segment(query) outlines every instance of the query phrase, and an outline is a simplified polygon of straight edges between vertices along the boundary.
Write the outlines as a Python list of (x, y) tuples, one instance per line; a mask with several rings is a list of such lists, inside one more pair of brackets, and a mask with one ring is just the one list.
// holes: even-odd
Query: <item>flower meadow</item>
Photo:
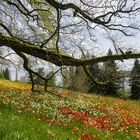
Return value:
[(33, 93), (30, 91), (31, 85), (27, 84), (12, 82), (1, 80), (0, 85), (0, 139), (7, 140), (15, 139), (26, 140), (50, 140), (113, 140), (140, 140), (140, 101), (123, 100), (115, 98), (92, 94), (80, 93), (75, 92), (67, 90), (49, 88), (50, 91), (60, 96), (56, 96), (47, 92), (42, 94), (37, 93)]

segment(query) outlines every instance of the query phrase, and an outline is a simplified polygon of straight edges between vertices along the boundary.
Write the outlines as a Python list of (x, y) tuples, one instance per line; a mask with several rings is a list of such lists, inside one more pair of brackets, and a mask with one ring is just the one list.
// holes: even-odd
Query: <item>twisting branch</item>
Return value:
[[(17, 4), (9, 0), (4, 0), (7, 4), (11, 5), (17, 8), (17, 9), (22, 15), (26, 16), (28, 18), (28, 17), (32, 17), (34, 19), (35, 17), (38, 17), (38, 15), (31, 15), (31, 13), (28, 10), (27, 8), (20, 2), (20, 0), (18, 0), (18, 2), (20, 4), (20, 6)], [(20, 6), (22, 6), (20, 7)], [(23, 7), (21, 8), (21, 7)], [(23, 10), (24, 9), (24, 10)]]
[(23, 66), (25, 69), (26, 70), (28, 71), (32, 84), (32, 86), (31, 90), (34, 92), (40, 92), (35, 90), (34, 91), (35, 82), (34, 81), (33, 74), (39, 77), (43, 80), (45, 81), (44, 87), (45, 93), (47, 91), (47, 87), (48, 81), (52, 79), (53, 76), (61, 70), (62, 70), (62, 67), (56, 71), (49, 77), (47, 78), (42, 76), (38, 73), (34, 71), (30, 68), (29, 69), (28, 62), (29, 64), (28, 59), (29, 58), (25, 57), (27, 56), (22, 53), (16, 50), (14, 50), (23, 60), (24, 61)]
[[(83, 69), (85, 73), (97, 87), (98, 85), (102, 86), (101, 85), (103, 86), (109, 83), (107, 82), (100, 82), (96, 80), (95, 79), (86, 66), (82, 66)], [(83, 50), (80, 46), (81, 45), (77, 45), (75, 44), (79, 49), (81, 52), (84, 59), (86, 59), (86, 56)]]
[[(140, 11), (140, 7), (135, 8), (135, 5), (128, 9), (124, 10), (125, 6), (126, 8), (126, 3), (125, 3), (121, 6), (118, 7), (118, 9), (112, 12), (112, 10), (110, 13), (110, 11), (106, 13), (96, 17), (97, 18), (93, 18), (91, 17), (87, 14), (79, 7), (72, 3), (63, 4), (58, 2), (54, 0), (46, 0), (48, 3), (57, 9), (65, 10), (70, 9), (76, 10), (75, 11), (75, 12), (80, 14), (81, 15), (86, 19), (91, 22), (93, 22), (99, 24), (108, 24), (111, 20), (112, 17), (117, 15), (119, 13), (127, 14), (137, 12), (139, 9)], [(102, 18), (102, 19), (104, 18), (105, 20), (105, 16), (106, 17), (109, 16), (108, 20), (106, 21), (99, 20)]]
[(53, 40), (53, 38), (56, 34), (58, 29), (56, 28), (52, 35), (47, 39), (40, 45), (40, 48), (43, 48), (45, 44), (46, 45), (52, 38)]
[[(24, 69), (28, 71), (32, 85), (31, 91), (34, 92), (36, 92), (34, 89), (35, 83), (33, 77), (32, 71), (31, 70), (28, 66), (28, 60), (26, 56), (22, 53), (20, 51), (14, 50), (17, 54), (18, 55), (22, 58), (24, 62), (23, 65)], [(38, 92), (40, 91), (36, 91)]]
[(56, 74), (63, 69), (65, 68), (61, 67), (60, 69), (56, 70), (53, 74), (46, 78), (45, 83), (44, 90), (47, 91), (47, 88), (49, 80), (51, 80), (55, 75)]
[(9, 35), (12, 37), (14, 37), (12, 33), (8, 28), (8, 27), (4, 25), (4, 24), (0, 22), (0, 26), (3, 27), (3, 28), (8, 34)]
[(86, 66), (83, 66), (83, 69), (84, 71), (87, 75), (97, 87), (98, 85), (103, 86), (104, 86), (108, 84), (109, 82), (108, 81), (104, 82), (100, 82), (96, 80), (95, 79), (89, 71), (88, 71)]

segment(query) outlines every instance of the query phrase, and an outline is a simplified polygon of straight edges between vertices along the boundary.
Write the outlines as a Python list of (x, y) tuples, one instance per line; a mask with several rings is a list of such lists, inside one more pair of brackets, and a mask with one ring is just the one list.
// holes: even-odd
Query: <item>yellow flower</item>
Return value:
[(19, 113), (23, 112), (21, 110), (17, 110), (18, 114)]

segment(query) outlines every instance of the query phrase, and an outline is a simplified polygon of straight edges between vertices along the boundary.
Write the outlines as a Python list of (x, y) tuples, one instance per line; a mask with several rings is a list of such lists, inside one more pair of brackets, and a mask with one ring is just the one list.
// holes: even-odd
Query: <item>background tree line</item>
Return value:
[[(49, 79), (47, 84), (53, 86), (57, 85), (56, 84), (56, 76), (52, 74), (54, 74), (54, 72), (52, 71), (48, 72), (48, 73), (47, 75), (44, 69), (44, 67), (40, 67), (36, 69), (37, 73), (43, 77), (46, 77), (44, 78)], [(33, 75), (34, 80), (36, 84), (43, 85), (44, 85), (44, 80), (38, 76), (37, 75)], [(30, 77), (28, 77), (28, 82), (31, 82)]]
[(9, 68), (5, 68), (5, 69), (2, 70), (1, 68), (0, 73), (0, 79), (12, 80), (11, 79), (11, 74)]
[[(99, 87), (93, 83), (89, 77), (85, 74), (83, 69), (82, 67), (78, 67), (74, 68), (75, 67), (70, 67), (66, 70), (63, 73), (63, 86), (71, 89), (76, 91), (83, 92), (88, 92), (93, 93), (106, 95), (110, 96), (121, 97), (125, 98), (125, 95), (121, 95), (126, 93), (124, 91), (122, 94), (123, 87), (124, 89), (123, 84), (125, 77), (126, 76), (124, 72), (121, 71), (114, 60), (111, 60), (104, 62), (102, 65), (98, 63), (91, 65), (88, 66), (88, 71), (94, 76), (95, 80), (102, 81), (107, 81), (110, 83), (106, 85), (101, 87), (102, 86)], [(127, 74), (127, 77), (128, 75), (130, 79), (129, 82), (131, 88), (129, 98), (134, 99), (140, 99), (140, 66), (139, 61), (140, 60), (136, 59), (134, 65), (130, 74)], [(109, 48), (108, 55), (113, 55), (112, 51)]]

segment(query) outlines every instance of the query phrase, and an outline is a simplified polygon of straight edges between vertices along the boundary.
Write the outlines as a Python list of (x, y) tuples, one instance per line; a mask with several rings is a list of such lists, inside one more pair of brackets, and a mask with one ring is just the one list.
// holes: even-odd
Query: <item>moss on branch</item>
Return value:
[(38, 46), (29, 44), (30, 43), (26, 43), (20, 40), (5, 36), (0, 35), (0, 46), (6, 46), (11, 48), (11, 49), (19, 51), (27, 54), (41, 59), (52, 63), (58, 66), (65, 66), (63, 65), (70, 66), (83, 66), (90, 65), (95, 63), (104, 62), (110, 60), (116, 60), (131, 59), (140, 58), (140, 53), (135, 53), (127, 54), (129, 53), (124, 54), (120, 54), (112, 55), (107, 56), (95, 57), (91, 59), (84, 59), (86, 60), (77, 59), (73, 57), (62, 54), (58, 54), (55, 52), (51, 50), (51, 51), (46, 49), (42, 49)]

